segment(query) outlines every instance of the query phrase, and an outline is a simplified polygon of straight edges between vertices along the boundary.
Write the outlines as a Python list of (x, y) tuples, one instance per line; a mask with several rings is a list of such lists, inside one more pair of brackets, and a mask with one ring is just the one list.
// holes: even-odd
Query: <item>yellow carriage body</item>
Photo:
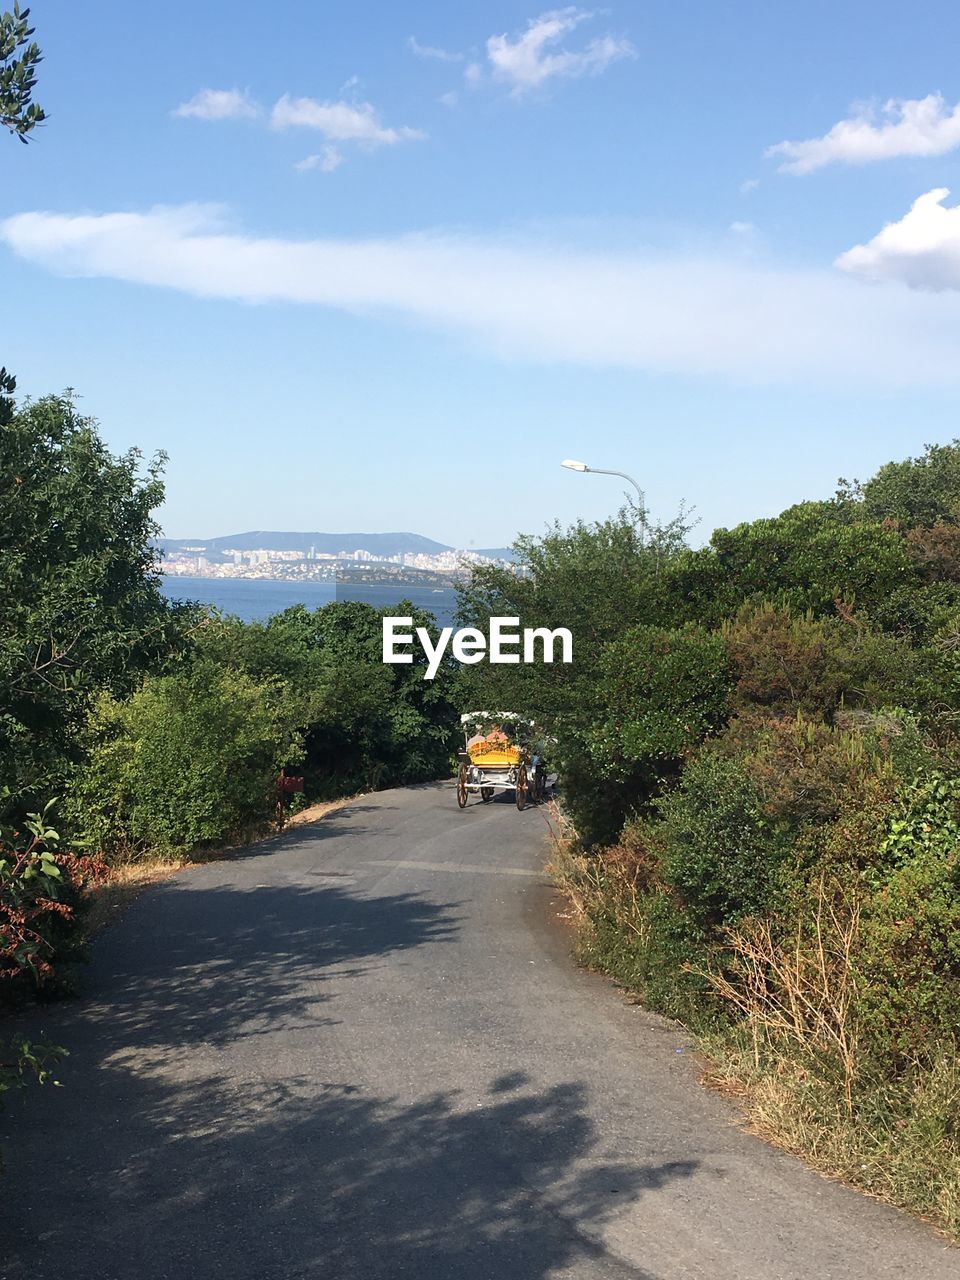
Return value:
[(468, 745), (467, 749), (472, 765), (482, 768), (507, 768), (520, 764), (522, 756), (521, 748), (515, 745), (509, 745), (499, 741), (490, 742), (485, 739)]

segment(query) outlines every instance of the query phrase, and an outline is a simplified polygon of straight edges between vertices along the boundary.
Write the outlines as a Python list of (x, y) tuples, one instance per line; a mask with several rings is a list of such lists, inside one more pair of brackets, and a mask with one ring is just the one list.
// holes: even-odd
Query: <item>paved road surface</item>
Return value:
[(233, 860), (195, 868), (149, 891), (97, 942), (85, 999), (30, 1015), (25, 1025), (71, 1047), (59, 1090), (36, 1094), (4, 1116), (0, 1138), (8, 1160), (0, 1198), (4, 1280), (276, 1280), (306, 1277), (341, 1280), (640, 1280), (761, 1280), (959, 1276), (960, 1254), (911, 1219), (825, 1180), (738, 1130), (724, 1101), (700, 1088), (681, 1032), (625, 1003), (605, 981), (574, 969), (551, 889), (540, 872), (545, 848), (543, 815), (499, 801), (458, 811), (449, 785), (368, 797), (315, 826), (294, 830)]

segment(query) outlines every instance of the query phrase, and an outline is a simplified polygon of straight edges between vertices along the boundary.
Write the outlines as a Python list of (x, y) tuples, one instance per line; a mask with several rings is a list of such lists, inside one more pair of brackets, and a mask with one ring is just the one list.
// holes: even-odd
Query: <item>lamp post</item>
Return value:
[(589, 472), (593, 473), (617, 476), (626, 480), (635, 488), (638, 495), (639, 503), (641, 540), (641, 545), (643, 544), (646, 520), (645, 497), (637, 481), (626, 473), (619, 471), (592, 467), (581, 461), (566, 459), (561, 464), (564, 468), (583, 473)]

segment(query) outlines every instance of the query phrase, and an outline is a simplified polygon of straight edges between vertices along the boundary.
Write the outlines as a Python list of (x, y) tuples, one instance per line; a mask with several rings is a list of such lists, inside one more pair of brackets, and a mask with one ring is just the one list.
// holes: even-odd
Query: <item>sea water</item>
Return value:
[(451, 588), (434, 589), (422, 584), (305, 582), (265, 579), (216, 578), (164, 575), (161, 579), (161, 588), (166, 598), (193, 601), (212, 606), (224, 613), (238, 617), (244, 622), (261, 621), (299, 603), (312, 610), (337, 600), (361, 601), (377, 608), (394, 607), (404, 600), (433, 614), (440, 625), (453, 625), (456, 606), (456, 592)]

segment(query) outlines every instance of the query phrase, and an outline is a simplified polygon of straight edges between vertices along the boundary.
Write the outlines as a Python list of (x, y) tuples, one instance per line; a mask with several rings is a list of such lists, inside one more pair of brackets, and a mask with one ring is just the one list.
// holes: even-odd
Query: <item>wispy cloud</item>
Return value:
[(801, 141), (784, 141), (769, 148), (765, 154), (770, 158), (783, 158), (780, 171), (802, 175), (835, 163), (858, 165), (892, 158), (910, 156), (918, 157), (942, 155), (960, 146), (960, 104), (950, 108), (941, 94), (937, 93), (916, 100), (890, 99), (879, 108), (869, 105), (859, 107), (852, 116), (837, 123), (824, 136)]
[(409, 36), (407, 42), (408, 46), (414, 54), (421, 58), (436, 60), (447, 63), (463, 62), (464, 54), (450, 51), (438, 47), (420, 44), (414, 36)]
[(867, 289), (841, 272), (776, 268), (721, 256), (658, 256), (640, 251), (593, 253), (543, 243), (428, 235), (367, 240), (326, 238), (304, 241), (249, 236), (235, 229), (216, 210), (190, 207), (91, 216), (27, 212), (0, 222), (0, 238), (21, 257), (62, 275), (100, 277), (175, 289), (194, 295), (251, 302), (302, 303), (410, 319), (478, 343), (501, 358), (638, 369), (660, 373), (718, 375), (744, 382), (826, 382), (875, 386), (960, 383), (960, 297), (906, 291), (895, 283)]
[(421, 139), (426, 136), (421, 130), (406, 127), (394, 128), (383, 125), (371, 103), (351, 103), (344, 100), (323, 102), (309, 97), (293, 98), (285, 94), (274, 106), (271, 115), (271, 122), (274, 128), (303, 127), (316, 130), (329, 140), (361, 142), (372, 146), (391, 145), (404, 141)]
[(526, 30), (514, 37), (504, 34), (491, 36), (485, 43), (490, 72), (494, 79), (508, 84), (516, 96), (539, 87), (552, 78), (572, 78), (600, 74), (615, 60), (635, 56), (635, 50), (628, 40), (605, 35), (593, 39), (579, 51), (558, 48), (564, 38), (595, 15), (590, 11), (569, 6), (545, 12), (529, 21)]
[(261, 109), (259, 105), (247, 92), (235, 89), (227, 90), (218, 90), (206, 88), (200, 91), (189, 100), (180, 104), (171, 114), (177, 117), (188, 118), (196, 118), (209, 121), (219, 121), (231, 119), (252, 119), (260, 115)]
[(343, 162), (343, 154), (334, 146), (328, 143), (320, 153), (309, 155), (302, 160), (296, 163), (294, 167), (299, 171), (319, 170), (328, 173), (335, 171)]
[(886, 226), (869, 242), (854, 247), (837, 258), (835, 266), (853, 275), (872, 281), (899, 281), (914, 289), (931, 291), (960, 290), (960, 206), (945, 207), (944, 202), (950, 195), (948, 188), (936, 188), (919, 197), (903, 218)]

